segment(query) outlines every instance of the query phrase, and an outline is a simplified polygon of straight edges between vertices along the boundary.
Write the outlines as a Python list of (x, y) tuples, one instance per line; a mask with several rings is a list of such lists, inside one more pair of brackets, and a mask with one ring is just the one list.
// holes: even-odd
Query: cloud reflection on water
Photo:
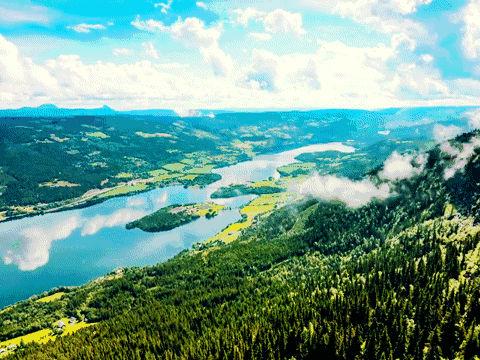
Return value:
[[(46, 224), (39, 221), (35, 224), (24, 228), (12, 227), (7, 230), (0, 233), (0, 238), (4, 239), (0, 244), (0, 253), (6, 265), (15, 265), (22, 271), (32, 271), (47, 264), (49, 260), (49, 255), (52, 244), (56, 241), (60, 241), (66, 239), (72, 235), (75, 231), (79, 230), (82, 237), (94, 235), (106, 228), (110, 228), (123, 225), (142, 217), (148, 213), (144, 210), (134, 209), (127, 207), (113, 212), (108, 215), (99, 215), (89, 218), (77, 214), (51, 221)], [(39, 220), (42, 218), (38, 218), (34, 220)]]

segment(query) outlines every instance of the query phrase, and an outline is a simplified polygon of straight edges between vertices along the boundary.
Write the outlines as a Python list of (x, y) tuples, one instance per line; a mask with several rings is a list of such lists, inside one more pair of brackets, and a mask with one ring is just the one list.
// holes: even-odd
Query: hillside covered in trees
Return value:
[[(41, 329), (63, 315), (86, 319), (95, 325), (43, 345), (35, 344), (23, 345), (8, 359), (344, 359), (478, 359), (480, 355), (480, 196), (479, 186), (480, 172), (479, 149), (472, 146), (480, 134), (470, 133), (457, 138), (449, 147), (455, 151), (447, 152), (438, 145), (429, 152), (423, 170), (414, 176), (394, 183), (394, 196), (352, 209), (339, 202), (327, 202), (312, 198), (279, 209), (243, 234), (240, 239), (227, 245), (219, 244), (201, 245), (157, 266), (139, 269), (129, 269), (76, 289), (62, 289), (65, 293), (60, 299), (47, 303), (26, 301), (0, 312), (0, 341)], [(468, 157), (460, 150), (471, 146)]]

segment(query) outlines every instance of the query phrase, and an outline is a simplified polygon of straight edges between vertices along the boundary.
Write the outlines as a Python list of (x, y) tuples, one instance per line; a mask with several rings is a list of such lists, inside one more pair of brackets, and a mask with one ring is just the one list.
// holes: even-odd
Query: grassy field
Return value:
[(277, 169), (278, 172), (283, 176), (288, 176), (308, 173), (315, 169), (316, 165), (315, 163), (311, 162), (298, 162), (300, 163), (295, 163), (283, 166)]
[(143, 191), (147, 189), (147, 185), (145, 184), (136, 184), (134, 185), (126, 185), (115, 188), (111, 190), (100, 195), (99, 198), (106, 198), (124, 195), (131, 193)]
[(131, 173), (123, 172), (120, 173), (115, 176), (115, 178), (120, 179), (131, 179), (135, 176)]
[[(0, 355), (0, 357), (6, 356), (14, 351), (16, 346), (17, 347), (22, 344), (26, 344), (34, 342), (36, 343), (43, 344), (55, 339), (57, 337), (52, 330), (53, 329), (44, 329), (25, 335), (1, 342), (0, 343), (0, 349), (6, 349), (7, 351)], [(73, 334), (79, 330), (94, 325), (83, 321), (70, 323), (68, 318), (63, 318), (55, 323), (56, 327), (61, 321), (65, 325), (62, 332), (61, 336), (65, 336)]]
[(47, 303), (55, 301), (61, 298), (66, 293), (64, 292), (58, 292), (51, 295), (43, 297), (35, 301), (42, 303)]
[(80, 184), (68, 182), (68, 181), (55, 180), (53, 181), (47, 182), (39, 184), (39, 187), (45, 187), (58, 188), (65, 187), (63, 188), (74, 187), (78, 187), (81, 185)]
[(189, 173), (192, 174), (209, 174), (214, 169), (214, 165), (204, 165), (206, 166), (199, 167), (195, 167), (186, 171)]
[(106, 139), (110, 136), (102, 132), (98, 131), (96, 132), (89, 132), (85, 134), (86, 136), (96, 138), (102, 139)]
[(244, 216), (243, 220), (228, 226), (219, 233), (207, 240), (206, 243), (212, 243), (218, 241), (225, 243), (229, 243), (238, 239), (242, 231), (253, 225), (257, 217), (267, 214), (283, 204), (293, 196), (288, 193), (277, 193), (275, 194), (266, 194), (254, 199), (240, 210), (240, 213)]
[(181, 163), (173, 163), (171, 164), (167, 164), (163, 166), (164, 169), (171, 172), (182, 172), (186, 166), (185, 164)]

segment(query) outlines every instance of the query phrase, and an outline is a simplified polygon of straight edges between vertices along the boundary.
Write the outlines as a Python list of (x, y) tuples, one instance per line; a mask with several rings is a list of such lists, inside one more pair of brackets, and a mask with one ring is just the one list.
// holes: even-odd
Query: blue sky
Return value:
[(377, 108), (395, 106), (477, 104), (480, 93), (480, 0), (297, 0), (241, 1), (193, 0), (28, 0), (12, 1), (0, 0), (0, 94), (2, 107), (35, 106), (46, 102), (68, 107), (94, 107), (106, 104), (119, 109), (140, 108), (172, 108), (184, 113), (199, 108), (314, 108), (339, 107)]

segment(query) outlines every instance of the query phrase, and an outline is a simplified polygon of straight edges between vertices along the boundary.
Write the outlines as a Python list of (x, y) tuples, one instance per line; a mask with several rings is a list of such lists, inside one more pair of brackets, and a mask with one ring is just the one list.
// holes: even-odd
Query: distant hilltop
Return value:
[(60, 108), (52, 104), (45, 104), (38, 107), (24, 107), (17, 109), (12, 109), (0, 110), (0, 117), (60, 117), (83, 116), (97, 116), (120, 115), (141, 115), (164, 116), (178, 116), (173, 110), (161, 109), (143, 110), (121, 111), (117, 111), (105, 105), (105, 106), (99, 108), (85, 109), (80, 108), (78, 109), (74, 109)]

